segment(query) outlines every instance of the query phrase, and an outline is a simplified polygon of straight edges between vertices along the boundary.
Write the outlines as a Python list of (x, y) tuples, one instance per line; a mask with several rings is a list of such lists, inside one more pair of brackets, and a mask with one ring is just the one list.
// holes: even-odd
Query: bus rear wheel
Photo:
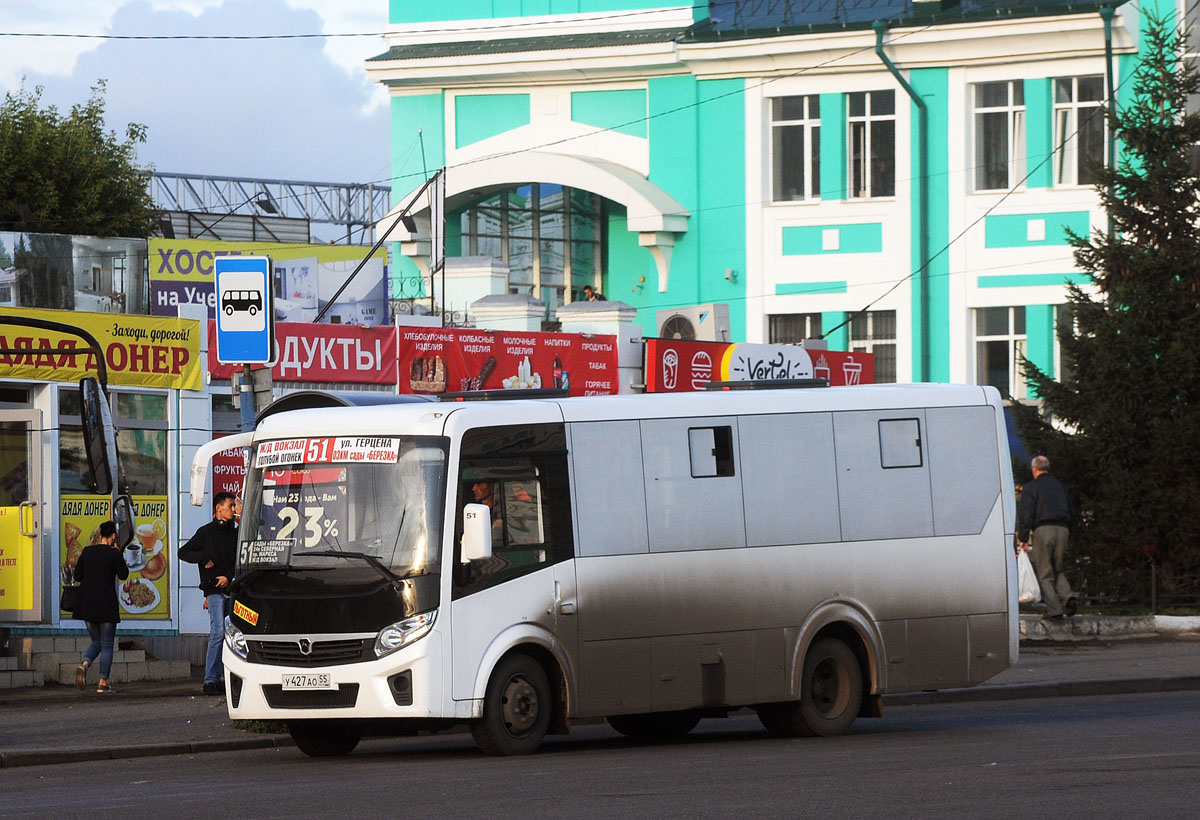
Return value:
[(343, 721), (329, 720), (296, 720), (285, 722), (289, 733), (298, 748), (307, 755), (315, 757), (341, 756), (350, 753), (358, 744), (361, 738), (361, 733)]
[(681, 711), (615, 716), (607, 716), (606, 721), (618, 732), (629, 737), (648, 740), (663, 740), (681, 737), (689, 733), (698, 724), (700, 717), (696, 712)]
[(472, 736), (481, 750), (490, 755), (519, 755), (533, 753), (542, 741), (549, 727), (553, 705), (549, 684), (544, 670), (534, 659), (525, 655), (513, 655), (500, 664), (489, 682), (485, 698), (483, 719), (471, 725)]
[(760, 719), (767, 730), (774, 735), (790, 737), (805, 736), (831, 736), (844, 734), (855, 720), (861, 707), (863, 688), (860, 665), (854, 652), (841, 640), (824, 638), (815, 642), (806, 654), (801, 685), (801, 697), (799, 701), (764, 705), (757, 708)]

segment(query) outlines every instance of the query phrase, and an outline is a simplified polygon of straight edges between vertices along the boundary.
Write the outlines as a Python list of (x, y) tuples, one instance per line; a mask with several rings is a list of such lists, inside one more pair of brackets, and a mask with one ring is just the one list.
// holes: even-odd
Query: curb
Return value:
[(966, 702), (974, 702), (1122, 694), (1138, 694), (1175, 691), (1200, 690), (1200, 676), (1179, 676), (1163, 678), (1099, 679), (1062, 682), (994, 685), (969, 688), (889, 695), (883, 697), (884, 704), (895, 706)]
[[(926, 705), (943, 703), (984, 702), (1062, 697), (1149, 693), (1200, 690), (1200, 676), (1178, 676), (1162, 678), (1102, 679), (1064, 682), (996, 685), (882, 696), (886, 706)], [(158, 743), (118, 746), (106, 748), (86, 747), (0, 751), (0, 768), (73, 763), (97, 760), (112, 760), (156, 756), (293, 747), (294, 743), (289, 735), (265, 735), (236, 739)]]
[(1183, 637), (1195, 637), (1200, 635), (1200, 617), (1190, 616), (1156, 616), (1152, 615), (1120, 617), (1097, 615), (1080, 615), (1055, 621), (1045, 621), (1039, 615), (1021, 614), (1019, 620), (1019, 638), (1022, 643), (1035, 643), (1043, 641), (1071, 642), (1101, 640), (1147, 639), (1173, 639)]
[(0, 753), (0, 768), (12, 768), (26, 766), (63, 764), (99, 760), (113, 760), (157, 756), (236, 751), (295, 746), (289, 735), (270, 735), (239, 739), (172, 742), (119, 746), (106, 748), (92, 747), (75, 747), (48, 749), (13, 750)]

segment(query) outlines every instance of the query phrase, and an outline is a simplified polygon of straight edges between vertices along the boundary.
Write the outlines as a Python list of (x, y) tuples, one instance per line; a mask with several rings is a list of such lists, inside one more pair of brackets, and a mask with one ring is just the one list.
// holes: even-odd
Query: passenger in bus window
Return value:
[(503, 525), (502, 512), (496, 503), (495, 484), (491, 482), (474, 482), (471, 487), (474, 503), (486, 504), (491, 511), (493, 549), (503, 546)]

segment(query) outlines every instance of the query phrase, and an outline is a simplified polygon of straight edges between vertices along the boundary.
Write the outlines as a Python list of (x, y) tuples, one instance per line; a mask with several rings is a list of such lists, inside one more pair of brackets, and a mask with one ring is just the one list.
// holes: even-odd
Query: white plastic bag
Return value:
[(1040, 587), (1027, 551), (1019, 550), (1017, 557), (1019, 588), (1019, 604), (1033, 604), (1041, 601)]

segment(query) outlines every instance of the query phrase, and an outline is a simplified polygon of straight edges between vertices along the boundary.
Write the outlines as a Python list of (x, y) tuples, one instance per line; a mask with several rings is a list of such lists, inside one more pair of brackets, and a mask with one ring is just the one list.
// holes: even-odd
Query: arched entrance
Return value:
[[(536, 295), (542, 286), (562, 288), (565, 301), (570, 301), (570, 287), (582, 287), (585, 246), (575, 248), (569, 225), (573, 192), (578, 194), (577, 208), (591, 208), (589, 197), (608, 199), (626, 207), (628, 229), (638, 234), (640, 244), (652, 253), (658, 272), (658, 290), (664, 293), (668, 284), (671, 253), (677, 235), (686, 232), (690, 214), (662, 189), (631, 169), (602, 160), (532, 151), (485, 158), (448, 169), (446, 185), (446, 213), (476, 210), (477, 223), (468, 225), (464, 232), (468, 242), (497, 240), (496, 246), (510, 265), (517, 262), (516, 279), (520, 288), (528, 287)], [(398, 224), (390, 235), (400, 244), (402, 254), (412, 259), (424, 276), (428, 273), (430, 253), (430, 207), (428, 201), (416, 203), (412, 211), (417, 231), (410, 232)], [(565, 259), (559, 268), (541, 262), (554, 257), (552, 244), (544, 255), (542, 246), (530, 247), (527, 261), (522, 255), (522, 242), (516, 242), (518, 253), (513, 254), (513, 239), (541, 240), (533, 235), (542, 214), (562, 214), (564, 237), (545, 237), (551, 243), (561, 241), (561, 254), (581, 253), (576, 265)], [(528, 236), (517, 236), (510, 230), (505, 234), (505, 212), (534, 220)], [(389, 229), (420, 188), (414, 188), (376, 227), (377, 235)], [(494, 231), (486, 231), (488, 218), (498, 220)], [(578, 237), (579, 242), (599, 241), (598, 234), (594, 239)], [(599, 272), (599, 254), (591, 264)], [(528, 284), (524, 281), (528, 261)], [(495, 204), (482, 204), (495, 197)]]

